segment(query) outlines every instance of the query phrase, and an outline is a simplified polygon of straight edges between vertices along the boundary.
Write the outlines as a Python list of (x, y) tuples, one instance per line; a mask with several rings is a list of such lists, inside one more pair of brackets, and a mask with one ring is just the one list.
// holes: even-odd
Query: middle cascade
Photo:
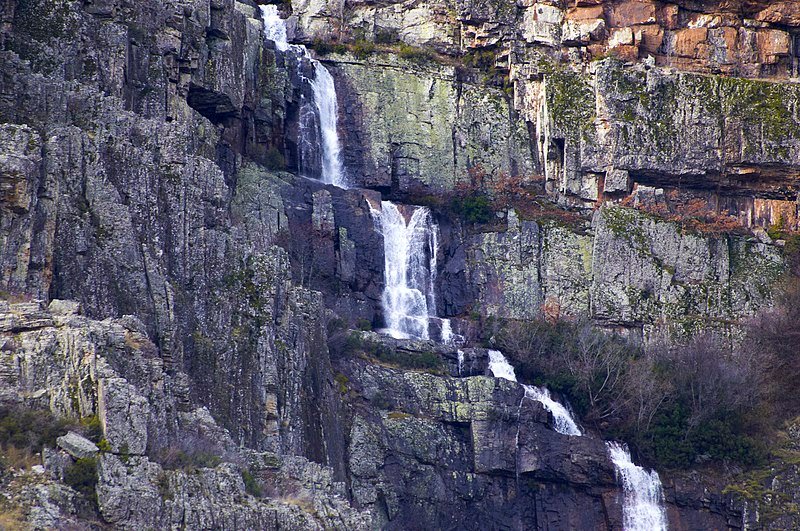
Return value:
[[(525, 398), (540, 402), (553, 416), (555, 430), (560, 433), (573, 436), (581, 436), (582, 432), (575, 421), (570, 412), (564, 405), (552, 399), (549, 391), (545, 388), (522, 384), (525, 391)], [(489, 369), (496, 378), (501, 378), (517, 382), (514, 368), (500, 351), (494, 350), (489, 350)]]
[(377, 228), (383, 235), (385, 262), (385, 285), (382, 297), (382, 303), (387, 331), (393, 338), (409, 338), (430, 339), (429, 322), (436, 312), (435, 289), (438, 239), (438, 229), (427, 207), (398, 206), (389, 201), (382, 201), (380, 211), (372, 209)]
[[(274, 42), (277, 50), (285, 54), (291, 51), (295, 53), (298, 61), (298, 73), (302, 81), (310, 86), (313, 101), (308, 101), (305, 95), (301, 95), (299, 145), (299, 160), (301, 174), (308, 177), (320, 177), (323, 182), (342, 188), (349, 188), (341, 159), (341, 150), (337, 127), (338, 105), (333, 77), (323, 65), (312, 57), (305, 46), (288, 44), (286, 23), (279, 15), (276, 5), (261, 5), (261, 12), (265, 27), (264, 32), (265, 37)], [(309, 62), (313, 68), (313, 80), (304, 76), (302, 66), (304, 60)]]

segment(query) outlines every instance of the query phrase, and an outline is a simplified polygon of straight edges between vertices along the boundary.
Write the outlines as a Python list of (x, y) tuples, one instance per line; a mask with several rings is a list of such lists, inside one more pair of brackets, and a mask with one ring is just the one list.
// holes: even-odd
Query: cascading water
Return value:
[[(623, 488), (623, 527), (625, 531), (662, 531), (667, 529), (666, 511), (663, 506), (663, 495), (660, 479), (656, 471), (647, 471), (633, 463), (626, 445), (612, 441), (606, 441), (609, 456), (615, 467)], [(547, 410), (553, 414), (555, 430), (565, 435), (581, 436), (582, 433), (567, 407), (553, 400), (548, 389), (524, 385), (525, 397), (541, 402)], [(517, 382), (515, 370), (502, 353), (496, 350), (489, 350), (489, 370), (495, 377)]]
[(441, 320), (441, 342), (447, 345), (451, 345), (455, 344), (455, 336), (452, 329), (452, 325), (450, 319), (445, 318)]
[[(329, 71), (318, 61), (312, 58), (305, 46), (288, 44), (285, 21), (279, 15), (276, 5), (261, 5), (261, 12), (265, 27), (264, 32), (266, 38), (274, 42), (277, 50), (285, 53), (291, 50), (296, 53), (298, 60), (298, 73), (302, 81), (310, 85), (313, 101), (308, 101), (305, 95), (301, 95), (299, 153), (301, 174), (311, 177), (319, 170), (321, 181), (343, 188), (348, 188), (341, 160), (341, 149), (338, 136), (337, 125), (338, 105), (334, 81)], [(302, 63), (304, 59), (312, 65), (314, 74), (312, 80), (302, 74)]]
[(382, 298), (383, 311), (388, 333), (396, 338), (414, 338), (429, 339), (429, 318), (435, 316), (435, 294), (434, 294), (438, 228), (434, 223), (429, 210), (424, 207), (407, 207), (412, 209), (408, 221), (399, 207), (388, 201), (382, 201), (380, 211), (372, 210), (377, 227), (383, 236), (385, 261), (385, 285)]
[(517, 382), (514, 368), (501, 352), (496, 350), (488, 350), (489, 360), (488, 368), (494, 377), (508, 380), (513, 382)]
[(634, 464), (626, 446), (618, 442), (606, 441), (608, 453), (617, 470), (618, 476), (622, 483), (623, 491), (623, 526), (626, 531), (659, 531), (668, 529), (666, 515), (663, 505), (663, 495), (661, 482), (657, 472), (647, 470)]
[(575, 436), (581, 436), (582, 432), (573, 418), (566, 406), (552, 399), (549, 390), (545, 388), (523, 385), (528, 398), (538, 401), (543, 404), (545, 408), (553, 414), (554, 418), (554, 427), (557, 432), (568, 435)]
[[(569, 411), (564, 405), (552, 399), (551, 395), (547, 389), (523, 384), (525, 391), (525, 398), (540, 402), (553, 416), (554, 420), (554, 427), (557, 432), (567, 435), (576, 436), (582, 435), (582, 432)], [(495, 377), (517, 382), (514, 369), (502, 353), (496, 350), (489, 350), (489, 369)]]

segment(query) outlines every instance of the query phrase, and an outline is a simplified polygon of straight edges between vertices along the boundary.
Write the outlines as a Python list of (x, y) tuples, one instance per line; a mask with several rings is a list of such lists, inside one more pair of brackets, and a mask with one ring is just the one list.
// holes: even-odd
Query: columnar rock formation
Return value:
[[(305, 43), (331, 74), (338, 100), (338, 126), (349, 191), (301, 176), (301, 107), (312, 98), (312, 62), (289, 63), (279, 46), (265, 37), (260, 3), (249, 0), (6, 0), (0, 13), (0, 407), (45, 409), (62, 418), (99, 420), (101, 437), (93, 443), (74, 433), (42, 454), (44, 468), (0, 469), (0, 513), (16, 503), (19, 518), (41, 530), (96, 521), (118, 528), (451, 528), (620, 529), (624, 520), (613, 466), (601, 441), (558, 434), (543, 406), (519, 407), (524, 387), (487, 377), (488, 352), (354, 331), (384, 325), (384, 241), (370, 211), (382, 198), (427, 205), (440, 231), (429, 272), (437, 278), (426, 298), (430, 316), (453, 317), (456, 331), (475, 344), (479, 317), (533, 318), (546, 307), (551, 315), (588, 314), (600, 325), (646, 339), (716, 326), (735, 337), (736, 322), (769, 305), (773, 285), (784, 269), (784, 241), (762, 231), (707, 234), (662, 214), (701, 199), (719, 215), (733, 214), (745, 228), (799, 229), (800, 127), (797, 54), (800, 19), (795, 2), (606, 1), (339, 3), (314, 0), (280, 4), (290, 42)], [(669, 521), (681, 529), (760, 525), (751, 508), (733, 500), (716, 481), (662, 473)], [(452, 210), (449, 194), (497, 196), (508, 181), (539, 186), (552, 204), (573, 208), (568, 217), (529, 216), (510, 207), (494, 212), (479, 229)], [(96, 503), (64, 483), (66, 469), (88, 456), (96, 465)], [(177, 466), (165, 449), (185, 443), (216, 458), (193, 467)], [(782, 481), (791, 486), (797, 473), (781, 471)], [(788, 511), (779, 526), (798, 525)]]

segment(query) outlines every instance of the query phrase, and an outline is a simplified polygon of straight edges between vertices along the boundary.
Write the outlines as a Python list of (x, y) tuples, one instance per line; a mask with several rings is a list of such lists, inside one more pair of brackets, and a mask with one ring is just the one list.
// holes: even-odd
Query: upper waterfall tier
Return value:
[[(294, 52), (298, 60), (297, 71), (301, 81), (310, 87), (310, 99), (302, 90), (299, 117), (298, 157), (301, 174), (307, 177), (318, 178), (324, 182), (343, 188), (348, 187), (341, 158), (341, 149), (337, 128), (338, 104), (334, 81), (329, 71), (318, 61), (313, 58), (305, 46), (288, 44), (286, 24), (280, 16), (275, 5), (261, 5), (261, 11), (265, 26), (264, 31), (265, 38), (274, 42), (277, 50), (284, 53)], [(313, 79), (303, 75), (302, 61), (307, 61), (312, 65)]]

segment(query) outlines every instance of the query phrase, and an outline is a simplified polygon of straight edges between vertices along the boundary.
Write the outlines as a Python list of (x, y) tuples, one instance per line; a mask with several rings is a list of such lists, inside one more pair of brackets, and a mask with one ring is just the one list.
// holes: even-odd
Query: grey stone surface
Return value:
[[(263, 41), (256, 3), (227, 0), (127, 1), (30, 0), (3, 3), (0, 27), (0, 405), (46, 409), (74, 421), (98, 415), (109, 450), (98, 455), (97, 509), (61, 481), (72, 458), (49, 448), (43, 454), (47, 475), (21, 469), (1, 476), (2, 488), (34, 529), (70, 528), (93, 522), (118, 528), (342, 529), (482, 527), (558, 529), (621, 527), (618, 489), (599, 441), (560, 437), (543, 408), (523, 402), (520, 386), (486, 377), (485, 349), (466, 349), (464, 379), (391, 368), (330, 350), (358, 320), (380, 327), (384, 253), (366, 202), (381, 199), (376, 191), (334, 189), (298, 176), (297, 136), (301, 101), (308, 96), (309, 61), (294, 63)], [(722, 184), (746, 196), (729, 202), (794, 199), (786, 178), (798, 164), (796, 88), (784, 83), (753, 84), (641, 66), (629, 69), (610, 59), (586, 66), (577, 47), (605, 39), (604, 23), (577, 24), (554, 2), (513, 5), (427, 2), (335, 5), (316, 0), (294, 3), (289, 33), (310, 42), (347, 17), (353, 28), (391, 33), (406, 42), (454, 55), (439, 61), (419, 61), (380, 51), (363, 60), (343, 53), (325, 59), (337, 81), (346, 167), (355, 181), (400, 196), (446, 192), (468, 181), (470, 167), (538, 183), (533, 174), (546, 174), (546, 190), (555, 201), (587, 207), (607, 194), (663, 197), (676, 181), (700, 189)], [(724, 319), (751, 314), (763, 306), (782, 262), (776, 245), (744, 238), (718, 239), (680, 232), (674, 225), (624, 211), (624, 232), (600, 209), (590, 225), (567, 227), (506, 216), (507, 230), (468, 232), (442, 210), (441, 313), (463, 317), (471, 310), (527, 319), (554, 301), (564, 314), (589, 311), (603, 324), (647, 329), (661, 319), (689, 315)], [(739, 508), (703, 484), (668, 486), (671, 517), (689, 529), (718, 527), (740, 516)], [(489, 83), (454, 59), (463, 47), (488, 50), (499, 76)], [(456, 352), (429, 343), (401, 342), (391, 346), (404, 354), (445, 356), (449, 375), (458, 376)], [(743, 114), (739, 104), (763, 88), (776, 113)], [(564, 45), (575, 68), (541, 62), (543, 48)], [(768, 208), (758, 223), (770, 224), (777, 214)], [(776, 135), (776, 122), (789, 133)]]
[(74, 432), (71, 431), (66, 434), (57, 438), (56, 442), (58, 446), (75, 458), (85, 458), (92, 457), (98, 453), (99, 449), (93, 442)]

